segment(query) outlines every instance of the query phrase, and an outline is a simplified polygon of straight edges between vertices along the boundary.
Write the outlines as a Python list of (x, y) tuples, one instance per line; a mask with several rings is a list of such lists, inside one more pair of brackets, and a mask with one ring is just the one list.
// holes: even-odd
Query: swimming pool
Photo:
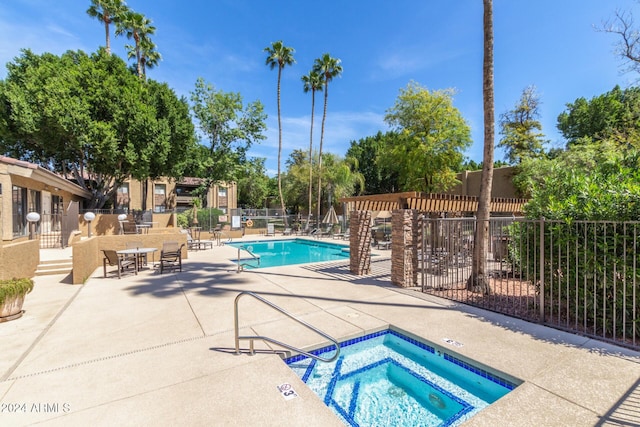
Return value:
[[(384, 425), (389, 426), (455, 426), (462, 423), (515, 388), (517, 384), (462, 360), (451, 353), (440, 350), (434, 346), (415, 340), (393, 329), (388, 329), (341, 343), (341, 354), (337, 361), (325, 364), (303, 356), (295, 356), (284, 360), (289, 366), (347, 425), (354, 426)], [(336, 349), (332, 346), (311, 352), (315, 354), (332, 353)]]
[[(273, 240), (229, 243), (228, 246), (245, 248), (260, 257), (260, 263), (259, 267), (271, 267), (316, 262), (349, 259), (348, 246), (306, 239), (287, 239), (285, 240)], [(248, 263), (247, 268), (256, 268), (256, 263)], [(242, 258), (243, 261), (249, 261), (245, 258)], [(233, 261), (238, 262), (237, 258)]]

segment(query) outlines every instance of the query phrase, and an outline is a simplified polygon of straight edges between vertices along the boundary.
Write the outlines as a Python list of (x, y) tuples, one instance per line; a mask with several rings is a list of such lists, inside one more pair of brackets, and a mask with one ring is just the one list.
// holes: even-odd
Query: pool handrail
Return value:
[(258, 264), (258, 268), (260, 265), (260, 256), (255, 254), (250, 250), (243, 245), (239, 246), (238, 247), (238, 253), (237, 260), (238, 264), (237, 271), (239, 273), (244, 270), (244, 266), (248, 265), (251, 266), (251, 264), (246, 263), (248, 262), (242, 263), (241, 260), (241, 250), (243, 250), (248, 253), (253, 259), (257, 260)]
[[(238, 294), (234, 301), (234, 319), (235, 341), (235, 354), (241, 354), (240, 347), (240, 340), (250, 340), (250, 355), (255, 354), (253, 341), (257, 339), (267, 341), (290, 350), (319, 361), (328, 363), (337, 359), (340, 353), (340, 345), (335, 339), (311, 325), (289, 313), (285, 310), (253, 292), (249, 291), (243, 291)], [(330, 341), (336, 348), (335, 354), (330, 358), (326, 358), (310, 353), (298, 348), (269, 337), (256, 335), (254, 336), (239, 336), (239, 326), (238, 305), (240, 298), (245, 295), (248, 295), (278, 311), (295, 321)]]

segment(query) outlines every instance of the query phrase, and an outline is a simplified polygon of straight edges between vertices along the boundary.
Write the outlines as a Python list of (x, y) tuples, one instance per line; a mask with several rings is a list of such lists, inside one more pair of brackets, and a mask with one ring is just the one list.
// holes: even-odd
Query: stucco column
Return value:
[(350, 270), (353, 274), (362, 275), (370, 273), (371, 255), (371, 211), (352, 211), (350, 219)]
[(418, 210), (394, 210), (392, 218), (391, 268), (391, 280), (395, 285), (403, 287), (409, 287), (417, 285), (418, 262), (417, 257), (417, 251), (419, 235), (418, 218)]

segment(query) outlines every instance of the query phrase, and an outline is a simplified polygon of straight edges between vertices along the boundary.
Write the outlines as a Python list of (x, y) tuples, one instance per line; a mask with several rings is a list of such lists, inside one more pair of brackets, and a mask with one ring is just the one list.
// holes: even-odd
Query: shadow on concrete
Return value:
[(596, 425), (597, 427), (604, 426), (627, 426), (640, 427), (640, 378), (634, 384), (605, 415), (601, 417), (601, 419)]

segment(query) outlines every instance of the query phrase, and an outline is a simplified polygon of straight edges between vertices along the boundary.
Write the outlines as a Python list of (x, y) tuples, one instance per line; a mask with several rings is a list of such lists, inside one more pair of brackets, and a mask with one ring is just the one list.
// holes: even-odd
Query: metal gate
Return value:
[(38, 231), (40, 242), (40, 248), (63, 248), (67, 246), (72, 231), (79, 229), (79, 222), (78, 218), (79, 212), (79, 206), (78, 202), (70, 202), (66, 210), (62, 210), (49, 214), (42, 214)]

